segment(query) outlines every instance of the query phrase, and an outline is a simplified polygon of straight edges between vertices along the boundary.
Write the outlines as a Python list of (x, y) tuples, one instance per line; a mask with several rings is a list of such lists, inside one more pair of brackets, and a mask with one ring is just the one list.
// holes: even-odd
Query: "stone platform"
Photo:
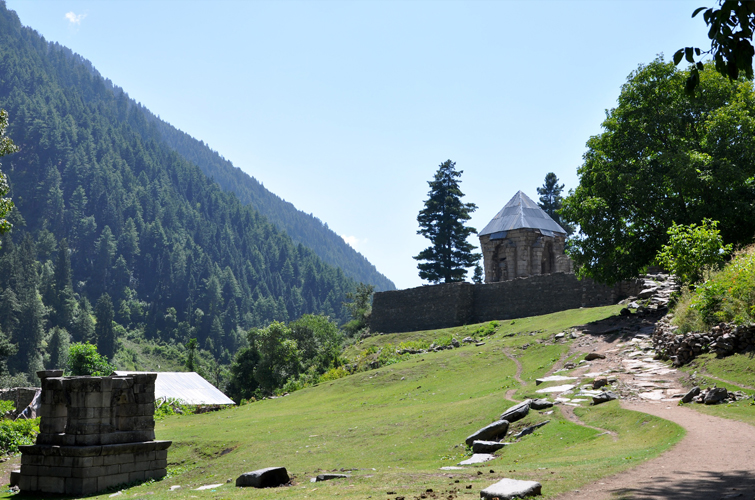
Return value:
[(20, 446), (22, 461), (18, 486), (22, 492), (86, 495), (100, 492), (121, 484), (160, 478), (166, 476), (167, 450), (171, 441), (154, 441), (154, 399), (155, 373), (105, 377), (61, 377), (61, 371), (38, 372), (42, 383), (40, 432), (35, 445)]

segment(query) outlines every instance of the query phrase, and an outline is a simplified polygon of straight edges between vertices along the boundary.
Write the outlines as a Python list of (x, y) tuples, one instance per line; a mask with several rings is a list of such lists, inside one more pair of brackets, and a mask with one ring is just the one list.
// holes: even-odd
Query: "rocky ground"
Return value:
[(685, 438), (676, 446), (659, 457), (624, 473), (604, 479), (573, 492), (559, 496), (559, 500), (640, 499), (720, 499), (739, 498), (751, 500), (755, 498), (755, 428), (743, 423), (705, 415), (678, 403), (690, 390), (683, 383), (683, 375), (667, 363), (655, 360), (652, 338), (656, 323), (663, 317), (673, 282), (662, 277), (655, 280), (653, 293), (645, 297), (650, 303), (650, 307), (639, 308), (639, 314), (627, 314), (566, 332), (563, 338), (574, 337), (572, 350), (593, 359), (572, 366), (557, 366), (551, 375), (576, 378), (564, 380), (560, 389), (547, 393), (563, 405), (564, 413), (575, 418), (567, 408), (583, 404), (606, 389), (619, 398), (624, 408), (652, 414), (679, 424), (687, 431)]

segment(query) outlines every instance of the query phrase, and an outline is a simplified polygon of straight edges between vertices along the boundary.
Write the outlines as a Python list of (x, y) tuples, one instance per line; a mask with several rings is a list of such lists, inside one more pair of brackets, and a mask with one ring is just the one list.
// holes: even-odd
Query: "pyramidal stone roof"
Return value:
[[(566, 231), (533, 201), (521, 191), (518, 191), (496, 216), (487, 224), (483, 230), (479, 232), (479, 236), (488, 235), (495, 235), (502, 232), (523, 228), (540, 230), (544, 235), (551, 236), (556, 233), (566, 234)], [(501, 239), (506, 235), (500, 235)]]

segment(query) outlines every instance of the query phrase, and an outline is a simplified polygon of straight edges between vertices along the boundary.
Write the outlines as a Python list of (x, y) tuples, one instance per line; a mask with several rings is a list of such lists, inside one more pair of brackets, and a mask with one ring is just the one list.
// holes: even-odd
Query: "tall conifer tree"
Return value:
[(478, 233), (475, 228), (465, 226), (465, 222), (471, 218), (471, 213), (478, 207), (473, 203), (462, 203), (461, 199), (464, 195), (459, 187), (459, 178), (463, 172), (455, 170), (455, 162), (448, 160), (441, 164), (432, 181), (428, 181), (430, 188), (429, 197), (425, 202), (425, 208), (419, 212), (417, 219), (420, 226), (418, 233), (428, 238), (432, 244), (413, 258), (423, 262), (418, 263), (419, 277), (433, 283), (463, 281), (466, 276), (467, 268), (471, 267), (480, 259), (480, 254), (472, 252), (476, 247), (467, 241), (469, 235)]

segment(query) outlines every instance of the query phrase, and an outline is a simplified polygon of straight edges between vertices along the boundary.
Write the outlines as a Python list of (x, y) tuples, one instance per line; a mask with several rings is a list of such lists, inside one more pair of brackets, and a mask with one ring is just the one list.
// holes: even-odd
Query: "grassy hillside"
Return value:
[[(506, 391), (516, 386), (516, 364), (503, 353), (513, 354), (522, 365), (525, 384), (516, 395), (534, 392), (533, 378), (546, 372), (568, 349), (568, 345), (551, 343), (552, 334), (566, 327), (616, 314), (616, 307), (570, 311), (500, 324), (496, 332), (486, 337), (484, 347), (471, 345), (452, 350), (412, 356), (376, 370), (363, 372), (295, 392), (289, 396), (262, 401), (212, 414), (171, 417), (157, 423), (157, 438), (175, 441), (169, 452), (169, 478), (132, 488), (127, 492), (129, 497), (155, 493), (149, 498), (373, 498), (418, 497), (429, 488), (437, 498), (479, 498), (479, 490), (504, 477), (541, 480), (546, 498), (603, 476), (623, 470), (662, 452), (682, 437), (683, 431), (673, 423), (621, 409), (616, 402), (575, 410), (586, 424), (617, 433), (616, 437), (566, 421), (557, 407), (549, 416), (534, 411), (516, 427), (551, 419), (549, 424), (498, 453), (501, 457), (478, 468), (444, 471), (439, 467), (454, 465), (467, 456), (463, 441), (469, 434), (496, 419), (513, 402), (506, 399)], [(284, 465), (294, 477), (294, 486), (269, 490), (241, 490), (225, 482), (248, 470)], [(368, 338), (359, 346), (397, 344), (404, 339), (463, 334), (464, 328)], [(317, 472), (349, 469), (350, 479), (317, 484), (308, 482)], [(193, 491), (198, 486), (218, 483), (216, 491)], [(170, 485), (182, 485), (177, 492), (167, 492)], [(466, 327), (473, 331), (486, 324)]]

